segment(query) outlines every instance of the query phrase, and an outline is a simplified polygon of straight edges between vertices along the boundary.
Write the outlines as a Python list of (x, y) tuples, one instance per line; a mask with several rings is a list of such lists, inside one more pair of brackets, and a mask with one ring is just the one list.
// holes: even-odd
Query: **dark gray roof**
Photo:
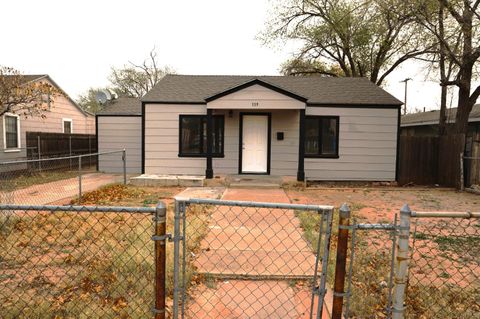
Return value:
[(361, 105), (399, 105), (403, 103), (365, 78), (341, 78), (306, 76), (241, 76), (219, 75), (167, 75), (161, 80), (141, 99), (145, 102), (182, 103), (205, 103), (205, 99), (251, 81), (258, 80), (307, 99), (308, 104), (339, 104), (346, 105), (350, 104)]
[[(439, 120), (439, 110), (433, 110), (431, 111), (414, 113), (412, 114), (403, 115), (401, 119), (401, 126), (414, 126), (438, 124)], [(469, 121), (480, 121), (480, 104), (473, 105), (473, 107), (471, 112), (469, 116)], [(455, 122), (457, 108), (451, 108), (447, 110), (447, 122)]]
[(100, 115), (141, 115), (141, 103), (140, 99), (132, 97), (121, 97), (117, 99), (108, 103), (101, 111), (96, 114)]

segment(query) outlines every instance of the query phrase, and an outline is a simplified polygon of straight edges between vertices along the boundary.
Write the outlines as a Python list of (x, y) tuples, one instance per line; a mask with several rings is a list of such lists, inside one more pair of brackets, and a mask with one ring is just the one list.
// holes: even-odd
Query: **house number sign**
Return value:
[(258, 107), (259, 106), (259, 102), (252, 102), (252, 107)]

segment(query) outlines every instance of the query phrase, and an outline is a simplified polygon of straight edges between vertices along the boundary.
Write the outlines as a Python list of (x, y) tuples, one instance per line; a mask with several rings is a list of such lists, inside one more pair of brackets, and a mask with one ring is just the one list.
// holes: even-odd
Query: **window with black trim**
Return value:
[(339, 126), (339, 116), (305, 116), (305, 157), (338, 158)]
[[(180, 115), (179, 150), (179, 156), (186, 157), (205, 157), (207, 154), (207, 115)], [(212, 126), (212, 157), (223, 157), (224, 143), (224, 115), (213, 115), (212, 118), (213, 125)]]

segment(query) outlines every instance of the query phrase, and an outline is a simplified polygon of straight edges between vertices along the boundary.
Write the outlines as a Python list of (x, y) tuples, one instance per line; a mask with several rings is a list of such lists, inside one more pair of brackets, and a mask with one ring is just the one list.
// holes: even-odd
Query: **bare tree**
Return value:
[(149, 54), (149, 57), (140, 64), (130, 62), (122, 68), (112, 68), (111, 74), (109, 78), (113, 88), (120, 96), (141, 97), (144, 95), (164, 76), (169, 73), (174, 73), (174, 71), (168, 67), (160, 67), (158, 59), (157, 53), (154, 48)]
[[(424, 24), (427, 30), (436, 38), (439, 43), (443, 66), (439, 69), (446, 69), (445, 64), (449, 64), (452, 71), (451, 78), (448, 73), (441, 76), (441, 86), (456, 86), (458, 89), (458, 103), (455, 124), (455, 133), (466, 134), (468, 126), (468, 118), (473, 106), (480, 95), (480, 85), (472, 89), (472, 80), (478, 76), (478, 71), (480, 55), (480, 0), (436, 0), (436, 3), (439, 8), (440, 22), (448, 21), (448, 24), (439, 24), (437, 29), (433, 24)], [(423, 6), (432, 6), (431, 1), (425, 0)]]
[[(296, 74), (310, 74), (315, 73), (329, 76), (334, 75), (353, 77), (366, 77), (376, 84), (381, 85), (389, 74), (404, 62), (429, 52), (432, 48), (425, 48), (424, 34), (422, 29), (415, 22), (415, 16), (412, 12), (410, 6), (404, 0), (288, 0), (279, 4), (262, 37), (266, 44), (276, 40), (299, 40), (304, 44), (293, 60), (294, 64), (289, 66), (284, 66), (284, 70), (296, 69), (295, 64), (303, 67)], [(333, 70), (341, 72), (330, 72)]]
[[(438, 34), (440, 38), (450, 37), (451, 49), (458, 55), (460, 49), (461, 33), (455, 22), (445, 11), (444, 4), (436, 0), (420, 0), (420, 7), (417, 2), (415, 10), (417, 12), (418, 22), (429, 34), (434, 33)], [(430, 36), (426, 39), (430, 42), (430, 47), (436, 48), (434, 52), (421, 59), (428, 63), (429, 69), (434, 71), (437, 74), (441, 90), (439, 124), (438, 135), (443, 135), (447, 134), (447, 100), (449, 83), (452, 79), (454, 73), (458, 71), (457, 66), (452, 59), (448, 59), (448, 52), (444, 42), (438, 40), (437, 36)]]
[(26, 117), (37, 116), (46, 117), (46, 111), (53, 106), (55, 96), (65, 95), (64, 93), (46, 81), (35, 81), (24, 75), (14, 68), (4, 66), (0, 66), (0, 116), (8, 112), (15, 113)]

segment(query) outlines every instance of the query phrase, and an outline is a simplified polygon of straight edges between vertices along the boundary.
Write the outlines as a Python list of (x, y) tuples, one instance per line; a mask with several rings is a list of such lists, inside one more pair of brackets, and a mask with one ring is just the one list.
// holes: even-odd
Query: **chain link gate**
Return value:
[[(254, 318), (321, 318), (326, 290), (327, 270), (329, 258), (329, 252), (332, 224), (333, 206), (283, 204), (201, 199), (176, 199), (174, 221), (173, 318), (218, 318), (232, 316)], [(306, 220), (311, 221), (307, 226)]]

